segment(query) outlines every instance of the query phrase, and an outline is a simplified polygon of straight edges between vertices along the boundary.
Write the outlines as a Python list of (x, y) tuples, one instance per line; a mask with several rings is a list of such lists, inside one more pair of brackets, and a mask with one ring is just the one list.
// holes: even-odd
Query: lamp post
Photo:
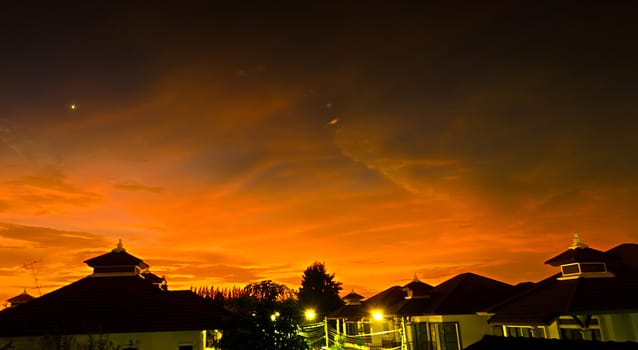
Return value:
[(326, 344), (328, 344), (328, 337), (327, 322), (325, 317), (323, 321), (317, 321), (317, 315), (314, 309), (309, 308), (304, 310), (304, 315), (305, 321), (300, 330), (301, 331), (301, 335), (305, 338), (307, 343), (314, 349), (316, 348), (317, 344), (321, 344), (321, 340), (325, 333), (326, 340)]

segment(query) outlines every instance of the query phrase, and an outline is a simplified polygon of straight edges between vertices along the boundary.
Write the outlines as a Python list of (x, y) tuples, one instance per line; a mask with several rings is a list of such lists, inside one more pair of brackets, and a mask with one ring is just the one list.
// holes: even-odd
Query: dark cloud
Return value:
[[(536, 259), (564, 247), (562, 236), (574, 230), (589, 232), (599, 244), (610, 245), (619, 239), (633, 239), (638, 226), (630, 209), (636, 207), (636, 95), (637, 55), (632, 34), (634, 14), (621, 4), (510, 2), (436, 4), (425, 2), (326, 3), (220, 4), (205, 2), (165, 5), (118, 3), (34, 6), (10, 3), (0, 11), (0, 36), (5, 44), (0, 66), (0, 162), (2, 166), (0, 212), (4, 222), (37, 222), (50, 227), (84, 227), (87, 232), (125, 232), (178, 249), (180, 258), (154, 261), (178, 282), (194, 278), (245, 282), (272, 276), (288, 282), (297, 280), (296, 264), (311, 257), (335, 261), (336, 270), (353, 280), (353, 285), (395, 274), (443, 276), (471, 269), (512, 279), (520, 277), (507, 267), (517, 263), (537, 267)], [(40, 250), (14, 250), (11, 265), (33, 253), (50, 258), (67, 248), (68, 267), (95, 254), (106, 244), (99, 235), (2, 223), (5, 247), (29, 246)], [(237, 255), (187, 251), (184, 246), (208, 245)], [(360, 272), (372, 263), (378, 272)], [(379, 262), (402, 260), (393, 267)]]

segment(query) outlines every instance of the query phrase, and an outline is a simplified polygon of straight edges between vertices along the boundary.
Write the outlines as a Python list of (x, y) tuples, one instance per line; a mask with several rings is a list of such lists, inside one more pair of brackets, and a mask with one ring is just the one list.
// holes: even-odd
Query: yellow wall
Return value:
[(625, 313), (623, 314), (611, 314), (599, 315), (598, 318), (600, 323), (601, 333), (604, 340), (609, 340), (622, 342), (623, 341), (629, 341), (638, 342), (638, 313)]
[(466, 315), (444, 315), (422, 316), (413, 316), (411, 320), (412, 323), (435, 322), (433, 323), (450, 322), (457, 322), (459, 327), (459, 334), (462, 348), (465, 348), (474, 343), (482, 339), (484, 335), (491, 334), (491, 329), (487, 322), (489, 316), (464, 314)]
[[(638, 342), (638, 313), (620, 313), (616, 314), (611, 314), (595, 315), (599, 322), (598, 327), (592, 325), (592, 328), (600, 328), (601, 341), (615, 341), (622, 342), (627, 341)], [(560, 328), (557, 317), (551, 324), (541, 328), (545, 328), (545, 337), (551, 339), (560, 339)], [(566, 328), (578, 328), (577, 324), (570, 326), (562, 326)], [(514, 326), (518, 325), (510, 325)]]
[[(205, 331), (195, 331), (152, 332), (138, 333), (113, 333), (106, 335), (102, 335), (102, 337), (112, 342), (114, 346), (126, 347), (130, 344), (137, 345), (137, 350), (177, 350), (179, 345), (192, 345), (194, 350), (199, 350), (210, 349), (205, 347)], [(12, 341), (16, 350), (21, 350), (42, 349), (43, 337), (38, 336), (36, 337), (26, 337), (0, 338), (0, 346)], [(90, 336), (84, 335), (73, 336), (77, 342), (82, 343), (88, 342)], [(92, 338), (97, 339), (101, 336), (97, 335)]]

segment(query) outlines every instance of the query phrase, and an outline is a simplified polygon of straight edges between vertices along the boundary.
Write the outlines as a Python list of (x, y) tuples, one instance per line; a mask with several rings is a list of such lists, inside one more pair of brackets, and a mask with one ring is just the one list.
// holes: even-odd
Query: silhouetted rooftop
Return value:
[(471, 273), (465, 273), (456, 276), (436, 286), (429, 291), (429, 298), (421, 299), (411, 299), (407, 300), (398, 311), (398, 314), (405, 315), (420, 315), (425, 314), (438, 315), (461, 314), (472, 314), (482, 310), (492, 304), (510, 296), (516, 291), (515, 287), (499, 281)]
[(565, 264), (580, 262), (607, 262), (616, 260), (616, 257), (613, 256), (599, 250), (594, 249), (586, 247), (588, 248), (581, 248), (569, 249), (554, 257), (546, 261), (545, 264), (548, 264), (552, 266), (559, 266)]
[(25, 289), (21, 294), (6, 300), (13, 306), (20, 305), (35, 299), (36, 298), (28, 294)]
[(16, 308), (6, 309), (0, 312), (0, 336), (13, 336), (55, 334), (97, 334), (108, 333), (218, 329), (222, 327), (222, 317), (227, 314), (226, 310), (210, 301), (200, 297), (189, 291), (165, 291), (139, 276), (118, 276), (116, 277), (87, 277), (31, 301)]
[(111, 266), (137, 266), (141, 264), (146, 268), (149, 267), (142, 260), (124, 251), (122, 252), (111, 252), (89, 259), (83, 262), (92, 267)]
[[(560, 273), (549, 277), (538, 283), (533, 287), (493, 307), (489, 311), (496, 314), (490, 319), (490, 323), (525, 324), (547, 324), (553, 321), (558, 316), (566, 314), (582, 314), (596, 312), (638, 312), (638, 270), (630, 265), (623, 265), (614, 270), (614, 277), (587, 278), (582, 276), (577, 278), (558, 280)], [(636, 259), (635, 255), (638, 251), (638, 245), (622, 245), (608, 251), (605, 255), (632, 262)]]

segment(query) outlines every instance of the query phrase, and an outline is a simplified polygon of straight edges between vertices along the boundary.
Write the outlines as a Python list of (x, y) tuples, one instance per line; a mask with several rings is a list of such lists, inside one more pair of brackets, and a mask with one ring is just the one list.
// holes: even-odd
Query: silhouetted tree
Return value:
[(290, 288), (285, 285), (272, 282), (271, 280), (265, 280), (259, 282), (248, 284), (244, 289), (245, 294), (256, 298), (259, 300), (269, 303), (275, 302), (282, 301), (294, 298), (295, 294)]
[(229, 309), (233, 311), (220, 342), (221, 349), (228, 350), (254, 349), (291, 350), (303, 350), (308, 349), (305, 339), (298, 334), (299, 325), (303, 316), (294, 297), (294, 292), (284, 285), (275, 283), (269, 280), (248, 284), (243, 290), (242, 296), (227, 301)]
[(301, 286), (298, 293), (298, 302), (304, 308), (313, 308), (318, 317), (322, 317), (341, 306), (343, 302), (339, 296), (339, 293), (342, 288), (341, 283), (334, 280), (335, 274), (328, 274), (324, 263), (315, 261), (312, 265), (308, 266), (304, 272), (302, 279)]
[(211, 299), (216, 303), (220, 305), (228, 307), (232, 305), (232, 300), (239, 298), (245, 295), (246, 291), (242, 288), (234, 286), (231, 288), (220, 288), (212, 286), (204, 286), (196, 287), (190, 286), (191, 291), (200, 296)]

